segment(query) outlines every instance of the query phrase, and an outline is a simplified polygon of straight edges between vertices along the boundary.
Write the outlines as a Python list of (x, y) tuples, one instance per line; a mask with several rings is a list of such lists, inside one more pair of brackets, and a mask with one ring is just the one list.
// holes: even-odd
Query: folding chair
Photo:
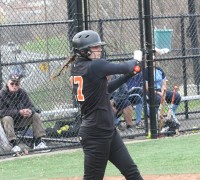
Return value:
[[(33, 137), (31, 138), (30, 136), (26, 136), (27, 133), (29, 129), (32, 124), (28, 125), (24, 127), (14, 128), (15, 134), (16, 132), (17, 140), (17, 144), (18, 144), (22, 141), (27, 145), (31, 147), (32, 146), (35, 139), (34, 140), (34, 136), (32, 133)], [(36, 113), (40, 114), (41, 112), (41, 110), (37, 109), (35, 109)], [(28, 140), (30, 141), (27, 141)]]
[[(22, 141), (23, 142), (27, 145), (30, 145), (28, 144), (27, 143), (27, 139), (31, 139), (32, 138), (29, 138), (25, 136), (29, 129), (31, 125), (29, 125), (25, 127), (15, 128), (14, 129), (15, 132), (17, 137), (17, 144), (18, 144)], [(32, 139), (33, 140), (33, 137)]]

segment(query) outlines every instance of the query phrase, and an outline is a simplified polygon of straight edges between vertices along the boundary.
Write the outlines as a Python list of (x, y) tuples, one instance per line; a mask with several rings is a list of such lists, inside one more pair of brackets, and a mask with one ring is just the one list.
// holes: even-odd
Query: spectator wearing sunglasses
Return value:
[(30, 100), (26, 91), (21, 88), (20, 85), (20, 76), (19, 76), (15, 74), (11, 74), (9, 77), (5, 87), (2, 88), (0, 92), (0, 123), (1, 123), (3, 127), (8, 140), (9, 141), (12, 148), (11, 151), (16, 152), (20, 152), (21, 148), (18, 146), (17, 139), (15, 132), (15, 129), (24, 129), (22, 128), (29, 126), (27, 125), (32, 125), (33, 132), (35, 141), (34, 142), (33, 148), (36, 149), (42, 149), (47, 148), (46, 144), (42, 141), (42, 137), (46, 136), (39, 114), (35, 111), (38, 111), (36, 109)]

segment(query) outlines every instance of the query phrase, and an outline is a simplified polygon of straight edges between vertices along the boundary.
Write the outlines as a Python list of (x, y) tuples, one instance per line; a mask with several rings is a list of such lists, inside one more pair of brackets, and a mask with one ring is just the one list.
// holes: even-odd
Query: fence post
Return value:
[[(187, 96), (187, 71), (186, 66), (187, 68), (186, 62), (186, 58), (184, 58), (186, 55), (185, 39), (185, 29), (184, 16), (182, 16), (181, 19), (180, 24), (181, 22), (181, 51), (183, 58), (182, 62), (183, 76), (183, 82), (184, 92), (184, 96)], [(188, 103), (186, 100), (184, 103), (185, 108), (185, 112), (184, 113), (187, 120), (188, 118)]]
[(145, 130), (146, 135), (148, 135), (149, 123), (148, 125), (147, 114), (147, 107), (146, 92), (146, 88), (145, 71), (145, 64), (146, 62), (144, 56), (144, 36), (143, 19), (142, 2), (141, 0), (138, 0), (138, 10), (139, 24), (140, 40), (140, 49), (142, 50), (143, 54), (142, 69), (143, 85), (143, 99), (144, 109), (143, 107), (144, 114)]
[[(79, 32), (83, 30), (83, 22), (82, 5), (82, 0), (67, 0), (68, 15), (68, 19), (73, 21), (71, 22), (69, 22), (68, 27), (68, 38), (70, 43), (71, 43), (71, 41), (74, 35)], [(70, 44), (70, 50), (72, 45)]]
[(87, 8), (88, 10), (88, 5), (87, 0), (84, 0), (84, 16), (85, 26), (85, 30), (88, 30), (88, 13)]
[(1, 50), (2, 46), (2, 37), (1, 30), (2, 32), (1, 26), (1, 22), (0, 24), (0, 88), (1, 90), (3, 86), (3, 82), (2, 71), (2, 54)]
[(2, 71), (2, 61), (1, 48), (1, 44), (0, 46), (0, 89), (2, 89), (3, 85)]
[(155, 108), (155, 101), (154, 82), (154, 74), (153, 63), (153, 59), (152, 40), (152, 34), (151, 19), (151, 15), (150, 8), (151, 10), (150, 4), (150, 0), (143, 0), (144, 4), (144, 11), (145, 29), (146, 46), (147, 52), (147, 61), (148, 75), (149, 93), (149, 99), (150, 117), (150, 124), (151, 134), (151, 138), (155, 139), (158, 136), (157, 131), (156, 113)]
[(75, 16), (77, 23), (77, 27), (76, 27), (78, 32), (82, 31), (83, 29), (83, 19), (82, 4), (82, 0), (76, 0), (75, 6), (76, 6), (75, 10), (77, 11), (75, 12), (76, 18)]
[(98, 28), (100, 37), (103, 42), (103, 23), (102, 19), (99, 19), (98, 22)]
[[(197, 55), (199, 54), (198, 51), (199, 43), (198, 39), (197, 22), (197, 17), (195, 17), (196, 11), (195, 6), (196, 8), (195, 0), (188, 0), (188, 11), (190, 16), (189, 17), (189, 26), (187, 30), (188, 34), (188, 35), (191, 39), (191, 43), (192, 53), (193, 55)], [(200, 65), (199, 58), (193, 58), (193, 63), (194, 75), (194, 79), (195, 83), (197, 86), (197, 93), (200, 94), (199, 86), (200, 82), (200, 73), (199, 68), (200, 70)]]

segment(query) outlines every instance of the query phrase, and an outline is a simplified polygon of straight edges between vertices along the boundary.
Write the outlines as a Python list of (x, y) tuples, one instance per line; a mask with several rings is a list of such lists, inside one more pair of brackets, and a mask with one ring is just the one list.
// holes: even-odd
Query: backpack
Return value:
[(68, 137), (74, 137), (78, 135), (78, 130), (79, 132), (80, 125), (82, 121), (81, 119), (81, 115), (77, 115), (74, 120), (68, 121), (70, 120), (61, 121), (57, 121), (54, 126), (53, 128), (47, 128), (46, 131), (46, 136), (49, 137), (58, 138), (63, 137), (67, 138)]

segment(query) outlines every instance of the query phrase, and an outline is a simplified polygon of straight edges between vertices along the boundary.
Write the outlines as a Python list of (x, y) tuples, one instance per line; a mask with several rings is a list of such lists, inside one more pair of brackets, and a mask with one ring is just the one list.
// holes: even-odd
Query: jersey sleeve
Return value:
[(115, 63), (109, 62), (105, 60), (95, 60), (91, 65), (91, 69), (93, 69), (94, 73), (100, 78), (115, 74), (127, 74), (132, 73), (135, 65), (137, 65), (137, 61), (135, 60), (128, 61), (121, 63)]

